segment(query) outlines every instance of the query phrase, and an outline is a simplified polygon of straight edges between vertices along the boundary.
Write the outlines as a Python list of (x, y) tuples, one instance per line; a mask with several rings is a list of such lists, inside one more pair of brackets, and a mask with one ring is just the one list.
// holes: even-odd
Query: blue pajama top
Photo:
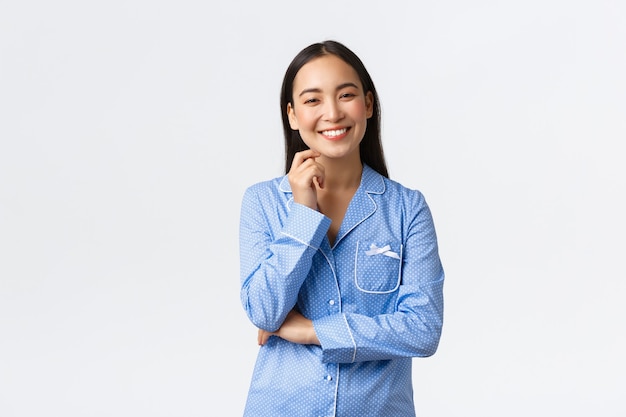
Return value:
[(259, 350), (243, 415), (253, 417), (369, 416), (398, 417), (415, 416), (412, 384), (411, 357), (427, 357), (435, 353), (440, 339), (443, 321), (443, 292), (444, 272), (439, 258), (436, 234), (431, 214), (423, 195), (381, 175), (364, 164), (360, 185), (351, 201), (332, 247), (326, 235), (332, 221), (321, 213), (293, 201), (290, 185), (286, 176), (253, 185), (245, 191), (242, 202), (240, 225), (240, 256), (241, 302), (250, 320), (256, 327), (269, 331), (277, 331), (290, 311), (295, 308), (312, 321), (321, 346), (296, 344), (273, 336)]

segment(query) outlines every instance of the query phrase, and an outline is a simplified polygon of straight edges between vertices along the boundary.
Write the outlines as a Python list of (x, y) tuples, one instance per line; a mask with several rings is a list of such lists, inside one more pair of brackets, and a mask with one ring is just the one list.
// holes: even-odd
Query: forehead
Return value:
[(312, 59), (298, 71), (294, 80), (294, 94), (303, 89), (312, 88), (324, 89), (328, 88), (333, 89), (339, 85), (350, 82), (355, 84), (361, 88), (360, 79), (356, 71), (353, 67), (335, 55), (326, 55)]

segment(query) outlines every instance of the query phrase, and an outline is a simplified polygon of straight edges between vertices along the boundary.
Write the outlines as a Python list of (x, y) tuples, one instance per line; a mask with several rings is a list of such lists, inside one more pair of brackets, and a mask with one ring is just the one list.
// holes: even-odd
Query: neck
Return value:
[(323, 158), (318, 158), (318, 160), (324, 167), (325, 172), (324, 181), (324, 189), (327, 191), (338, 191), (357, 188), (360, 184), (361, 180), (363, 166), (360, 157), (349, 161)]

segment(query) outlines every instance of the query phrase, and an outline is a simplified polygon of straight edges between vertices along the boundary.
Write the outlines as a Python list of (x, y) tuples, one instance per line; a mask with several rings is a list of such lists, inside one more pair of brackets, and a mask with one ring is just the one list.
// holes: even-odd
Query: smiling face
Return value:
[(310, 61), (299, 70), (294, 80), (292, 100), (287, 107), (290, 125), (293, 130), (298, 130), (303, 141), (308, 147), (321, 153), (323, 158), (337, 159), (342, 158), (359, 158), (359, 145), (365, 133), (368, 118), (373, 115), (373, 97), (371, 92), (364, 92), (357, 72), (346, 62), (334, 55), (324, 55)]

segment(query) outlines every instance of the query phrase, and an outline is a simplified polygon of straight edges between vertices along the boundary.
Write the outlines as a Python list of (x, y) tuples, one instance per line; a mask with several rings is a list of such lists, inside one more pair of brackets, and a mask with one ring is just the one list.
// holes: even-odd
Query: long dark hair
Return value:
[(386, 165), (381, 140), (379, 99), (373, 81), (359, 57), (344, 45), (335, 41), (330, 40), (313, 44), (304, 49), (293, 59), (286, 72), (282, 84), (280, 102), (285, 144), (285, 173), (289, 172), (295, 153), (308, 149), (297, 130), (292, 130), (288, 120), (287, 107), (293, 99), (293, 84), (297, 73), (307, 63), (315, 58), (326, 55), (334, 55), (343, 60), (357, 72), (364, 89), (364, 93), (371, 92), (373, 97), (373, 115), (367, 121), (366, 131), (360, 145), (360, 155), (362, 163), (366, 164), (382, 175), (388, 178), (388, 171)]

